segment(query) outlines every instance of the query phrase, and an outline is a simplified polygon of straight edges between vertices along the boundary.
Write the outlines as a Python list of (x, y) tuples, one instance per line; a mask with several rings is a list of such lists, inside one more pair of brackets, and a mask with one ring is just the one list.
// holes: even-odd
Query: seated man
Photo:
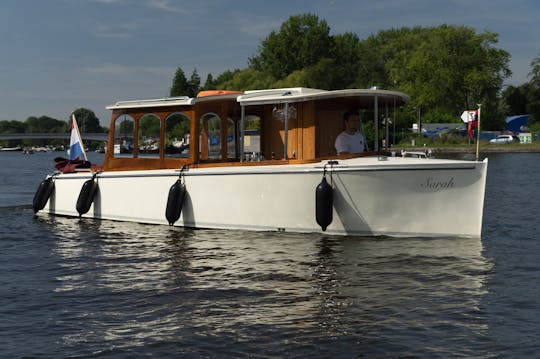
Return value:
[(337, 137), (335, 141), (335, 147), (338, 154), (360, 153), (368, 149), (364, 135), (358, 131), (360, 123), (360, 118), (357, 112), (347, 112), (343, 116), (344, 125), (345, 129)]

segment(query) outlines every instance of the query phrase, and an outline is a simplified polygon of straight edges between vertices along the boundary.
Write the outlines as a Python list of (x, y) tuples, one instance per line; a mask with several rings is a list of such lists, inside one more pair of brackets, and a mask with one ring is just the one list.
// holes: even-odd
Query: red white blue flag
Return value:
[(69, 160), (82, 159), (87, 160), (86, 154), (84, 148), (82, 140), (77, 124), (76, 120), (74, 115), (72, 115), (72, 126), (70, 143), (69, 156)]

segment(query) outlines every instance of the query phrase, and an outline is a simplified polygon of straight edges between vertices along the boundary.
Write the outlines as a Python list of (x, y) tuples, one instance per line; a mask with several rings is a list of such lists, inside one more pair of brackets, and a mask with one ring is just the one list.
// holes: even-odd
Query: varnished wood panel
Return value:
[(343, 110), (317, 110), (315, 115), (316, 127), (316, 132), (315, 137), (317, 138), (316, 147), (316, 156), (320, 157), (332, 155), (337, 155), (334, 144), (337, 136), (344, 129), (343, 125), (342, 116), (345, 111)]

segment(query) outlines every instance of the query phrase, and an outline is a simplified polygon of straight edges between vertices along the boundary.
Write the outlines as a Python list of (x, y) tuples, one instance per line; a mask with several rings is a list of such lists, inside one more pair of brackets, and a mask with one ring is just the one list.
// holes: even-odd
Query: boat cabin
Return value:
[[(356, 89), (331, 91), (303, 88), (242, 91), (202, 91), (196, 98), (178, 97), (151, 100), (121, 101), (106, 108), (112, 110), (108, 147), (103, 170), (137, 170), (197, 167), (242, 164), (246, 165), (261, 164), (316, 162), (324, 158), (338, 157), (334, 147), (335, 138), (343, 129), (342, 114), (352, 109), (370, 109), (375, 122), (375, 138), (379, 138), (378, 119), (383, 113), (388, 117), (389, 109), (407, 102), (408, 96), (399, 92), (373, 89), (369, 90)], [(371, 149), (377, 154), (381, 149), (377, 140)]]

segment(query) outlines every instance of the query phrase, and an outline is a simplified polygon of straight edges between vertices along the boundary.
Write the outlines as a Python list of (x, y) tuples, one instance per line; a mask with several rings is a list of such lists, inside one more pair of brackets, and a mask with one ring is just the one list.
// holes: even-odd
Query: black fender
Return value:
[(85, 181), (83, 185), (79, 194), (76, 205), (76, 208), (80, 216), (88, 212), (93, 202), (98, 189), (98, 184), (95, 178)]
[(34, 213), (36, 213), (44, 208), (50, 197), (54, 189), (54, 181), (52, 176), (43, 180), (40, 184), (33, 198), (33, 207)]
[(323, 231), (332, 223), (333, 217), (333, 190), (327, 181), (325, 176), (316, 188), (316, 221), (321, 227)]
[(165, 215), (168, 222), (171, 226), (179, 219), (183, 205), (184, 200), (186, 192), (186, 187), (184, 183), (179, 179), (170, 187), (167, 203)]

